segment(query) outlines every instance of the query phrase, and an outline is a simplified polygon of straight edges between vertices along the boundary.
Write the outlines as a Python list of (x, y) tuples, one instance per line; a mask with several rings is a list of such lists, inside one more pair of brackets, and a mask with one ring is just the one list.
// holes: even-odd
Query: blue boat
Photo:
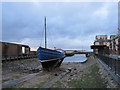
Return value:
[(43, 48), (44, 47), (39, 47), (37, 50), (38, 59), (41, 61), (42, 66), (44, 69), (55, 68), (60, 66), (62, 62), (65, 57), (65, 55), (64, 51), (61, 50), (61, 51), (49, 49), (47, 47), (46, 33), (46, 16), (45, 18), (45, 47)]

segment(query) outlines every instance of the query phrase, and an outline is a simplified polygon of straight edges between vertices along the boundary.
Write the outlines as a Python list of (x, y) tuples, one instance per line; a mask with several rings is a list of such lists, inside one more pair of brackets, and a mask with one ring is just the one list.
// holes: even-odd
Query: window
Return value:
[(25, 54), (25, 47), (22, 47), (22, 54)]

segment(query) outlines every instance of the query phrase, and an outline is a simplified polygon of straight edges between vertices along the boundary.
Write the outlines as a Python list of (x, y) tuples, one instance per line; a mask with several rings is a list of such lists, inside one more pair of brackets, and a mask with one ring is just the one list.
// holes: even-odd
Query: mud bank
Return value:
[[(61, 68), (56, 68), (56, 69), (49, 72), (47, 71), (43, 71), (41, 66), (40, 62), (37, 61), (37, 59), (27, 60), (12, 62), (11, 64), (7, 62), (7, 63), (2, 65), (3, 67), (3, 83), (7, 82), (11, 80), (14, 80), (22, 78), (27, 75), (37, 73), (32, 77), (21, 82), (19, 82), (11, 86), (7, 87), (8, 88), (43, 88), (117, 88), (118, 86), (117, 84), (105, 70), (102, 66), (97, 60), (97, 59), (92, 56), (90, 56), (87, 61), (88, 62), (83, 63), (75, 62), (65, 62), (59, 67)], [(50, 86), (47, 86), (48, 85)]]

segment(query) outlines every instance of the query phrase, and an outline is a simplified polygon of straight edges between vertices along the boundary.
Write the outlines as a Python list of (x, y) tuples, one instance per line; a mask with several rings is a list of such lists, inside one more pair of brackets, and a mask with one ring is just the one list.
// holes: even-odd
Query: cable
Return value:
[(41, 38), (40, 46), (42, 46), (44, 34), (44, 29), (43, 27), (41, 35), (42, 33)]

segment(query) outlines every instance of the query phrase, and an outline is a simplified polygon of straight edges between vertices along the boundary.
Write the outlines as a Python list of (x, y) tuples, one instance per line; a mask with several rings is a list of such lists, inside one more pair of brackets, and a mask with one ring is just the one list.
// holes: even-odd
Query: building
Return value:
[(96, 35), (96, 38), (94, 39), (96, 39), (94, 43), (95, 44), (91, 46), (91, 49), (93, 49), (94, 53), (99, 54), (105, 54), (103, 55), (108, 54), (109, 54), (109, 49), (110, 41), (111, 40), (107, 39), (107, 35)]
[(110, 38), (111, 42), (109, 47), (110, 51), (111, 54), (115, 54), (116, 52), (116, 50), (115, 47), (116, 49), (115, 45), (116, 43), (114, 38), (118, 35), (111, 35)]
[(96, 54), (109, 55), (109, 48), (105, 45), (91, 45), (91, 49), (93, 49), (93, 52)]
[(110, 38), (111, 41), (109, 49), (110, 49), (110, 53), (113, 54), (115, 54), (120, 55), (120, 36), (116, 35), (111, 35)]
[(107, 40), (107, 35), (96, 35), (96, 40)]
[(94, 45), (92, 45), (91, 49), (93, 49), (93, 51), (97, 54), (101, 54), (99, 53), (104, 54), (113, 54), (120, 55), (120, 36), (118, 35), (111, 35), (109, 40), (107, 36), (107, 35), (96, 35)]
[(110, 41), (111, 40), (107, 39), (107, 35), (96, 35), (96, 39), (94, 43), (94, 45), (105, 45), (109, 47), (110, 43)]

